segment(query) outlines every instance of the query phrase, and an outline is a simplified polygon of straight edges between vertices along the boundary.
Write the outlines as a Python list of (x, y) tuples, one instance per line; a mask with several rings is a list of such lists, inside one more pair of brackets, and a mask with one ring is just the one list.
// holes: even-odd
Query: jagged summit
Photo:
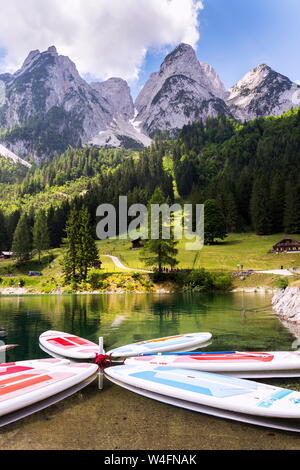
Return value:
[(57, 54), (58, 54), (57, 50), (55, 46), (50, 46), (47, 50), (48, 53)]
[(285, 76), (275, 71), (269, 65), (262, 64), (249, 72), (233, 87), (229, 90), (229, 94), (227, 98), (227, 103), (235, 117), (241, 120), (250, 120), (259, 117), (274, 115), (279, 115), (292, 108), (300, 105), (297, 95), (300, 87)]
[(40, 51), (38, 50), (35, 50), (31, 51), (25, 60), (22, 66), (22, 69), (26, 68), (36, 57), (40, 55)]
[(61, 153), (70, 145), (74, 147), (89, 143), (104, 146), (131, 146), (150, 145), (152, 137), (159, 131), (167, 131), (171, 136), (176, 135), (183, 126), (201, 120), (221, 115), (230, 116), (242, 121), (265, 116), (278, 115), (294, 107), (300, 106), (300, 86), (274, 70), (266, 64), (261, 64), (246, 74), (237, 84), (227, 91), (213, 67), (198, 60), (195, 50), (189, 44), (181, 43), (167, 55), (157, 72), (153, 72), (134, 103), (127, 82), (121, 78), (113, 77), (103, 82), (87, 83), (79, 74), (75, 64), (67, 57), (59, 54), (54, 44), (44, 51), (36, 50), (31, 51), (18, 71), (12, 74), (0, 74), (0, 127), (6, 131), (2, 136), (3, 146), (23, 158), (30, 155), (38, 160)]
[(91, 85), (102, 97), (106, 99), (109, 104), (112, 114), (114, 118), (118, 117), (122, 117), (126, 120), (131, 120), (134, 116), (134, 105), (129, 85), (126, 81), (117, 77), (113, 77), (103, 82), (99, 82), (91, 83)]
[(152, 74), (137, 98), (135, 105), (138, 112), (137, 121), (143, 122), (143, 131), (152, 136), (159, 130), (167, 130), (171, 135), (175, 133), (185, 125), (200, 119), (205, 120), (210, 116), (216, 116), (220, 114), (230, 115), (229, 111), (223, 99), (225, 95), (225, 88), (213, 68), (199, 61), (193, 48), (189, 45), (182, 43), (166, 57), (161, 66), (159, 72)]
[(161, 71), (163, 72), (165, 68), (169, 68), (173, 66), (177, 66), (181, 67), (182, 63), (187, 64), (191, 64), (195, 65), (198, 62), (195, 51), (189, 44), (182, 43), (177, 47), (170, 53), (166, 57), (163, 62), (161, 66)]

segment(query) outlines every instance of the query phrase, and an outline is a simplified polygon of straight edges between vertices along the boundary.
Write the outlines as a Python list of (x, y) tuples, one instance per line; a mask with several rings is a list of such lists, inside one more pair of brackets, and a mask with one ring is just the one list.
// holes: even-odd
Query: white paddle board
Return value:
[(261, 427), (271, 428), (283, 431), (295, 432), (300, 433), (300, 420), (286, 419), (275, 419), (255, 416), (209, 407), (182, 400), (177, 399), (145, 390), (126, 384), (125, 384), (110, 376), (109, 379), (111, 382), (139, 395), (155, 400), (159, 402), (185, 409), (191, 411), (200, 413), (216, 417), (253, 425), (263, 426)]
[(127, 359), (126, 364), (138, 365), (141, 364), (155, 366), (163, 366), (219, 373), (244, 378), (262, 378), (285, 377), (300, 377), (300, 352), (235, 352), (215, 352), (172, 354), (174, 353), (151, 355), (149, 354)]
[(104, 371), (107, 377), (116, 380), (126, 388), (127, 385), (150, 392), (199, 405), (220, 409), (236, 413), (273, 418), (279, 418), (300, 419), (300, 393), (298, 392), (242, 379), (203, 372), (180, 369), (165, 366), (159, 367), (122, 365), (108, 368)]
[(97, 354), (99, 353), (99, 345), (74, 335), (62, 332), (49, 330), (45, 332), (40, 336), (39, 341), (41, 346), (43, 350), (59, 357), (63, 357), (72, 359), (83, 360), (95, 359)]
[(114, 349), (108, 352), (107, 354), (114, 358), (121, 357), (132, 357), (146, 353), (168, 352), (183, 351), (189, 351), (200, 348), (209, 341), (212, 337), (211, 333), (192, 333), (190, 334), (184, 334), (162, 338), (154, 339), (131, 344)]
[(44, 400), (48, 399), (91, 379), (96, 377), (98, 370), (97, 365), (80, 363), (81, 364), (71, 363), (67, 360), (53, 359), (45, 359), (43, 360), (21, 361), (21, 362), (2, 364), (0, 366), (0, 417), (10, 414), (33, 405)]

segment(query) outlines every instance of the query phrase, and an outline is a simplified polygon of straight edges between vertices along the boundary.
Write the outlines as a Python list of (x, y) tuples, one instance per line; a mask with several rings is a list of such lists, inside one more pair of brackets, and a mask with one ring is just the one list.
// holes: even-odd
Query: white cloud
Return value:
[(112, 76), (120, 76), (129, 80), (137, 78), (147, 51), (151, 47), (163, 47), (167, 45), (176, 45), (182, 41), (195, 46), (199, 39), (198, 14), (203, 7), (202, 0), (25, 0), (0, 0), (1, 23), (0, 28), (0, 47), (5, 49), (6, 55), (0, 65), (1, 71), (14, 72), (22, 63), (30, 50), (38, 49), (45, 50), (51, 45), (55, 45), (59, 53), (69, 56), (76, 64), (81, 74), (90, 74), (102, 80)]
[(295, 83), (299, 85), (300, 85), (300, 80), (296, 80)]

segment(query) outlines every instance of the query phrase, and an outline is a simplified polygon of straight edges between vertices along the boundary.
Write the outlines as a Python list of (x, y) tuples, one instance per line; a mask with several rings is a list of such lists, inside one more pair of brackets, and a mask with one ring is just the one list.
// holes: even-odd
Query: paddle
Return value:
[[(104, 384), (104, 371), (100, 370), (99, 369), (98, 380), (98, 388), (99, 390), (103, 390)], [(104, 341), (103, 337), (99, 337), (99, 355), (103, 355), (105, 354), (104, 347)]]
[(0, 346), (0, 352), (5, 352), (11, 349), (13, 349), (19, 346), (20, 345), (15, 344), (13, 345), (8, 345)]

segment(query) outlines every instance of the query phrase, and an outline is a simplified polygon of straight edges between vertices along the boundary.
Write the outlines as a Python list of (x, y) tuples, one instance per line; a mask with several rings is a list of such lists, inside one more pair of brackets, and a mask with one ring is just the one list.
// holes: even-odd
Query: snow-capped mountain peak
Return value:
[(244, 120), (250, 120), (258, 117), (273, 116), (280, 115), (293, 107), (300, 106), (300, 87), (285, 76), (276, 72), (266, 64), (262, 64), (249, 72), (233, 87), (229, 91), (227, 99), (227, 103), (233, 114), (237, 119)]
[(153, 73), (138, 96), (135, 105), (139, 113), (136, 119), (143, 122), (143, 131), (152, 137), (159, 130), (166, 130), (171, 134), (175, 133), (185, 125), (200, 119), (206, 120), (210, 116), (216, 116), (220, 114), (230, 114), (223, 100), (225, 93), (225, 89), (213, 68), (204, 63), (200, 63), (193, 48), (186, 44), (181, 44), (166, 57), (161, 66), (159, 72)]

